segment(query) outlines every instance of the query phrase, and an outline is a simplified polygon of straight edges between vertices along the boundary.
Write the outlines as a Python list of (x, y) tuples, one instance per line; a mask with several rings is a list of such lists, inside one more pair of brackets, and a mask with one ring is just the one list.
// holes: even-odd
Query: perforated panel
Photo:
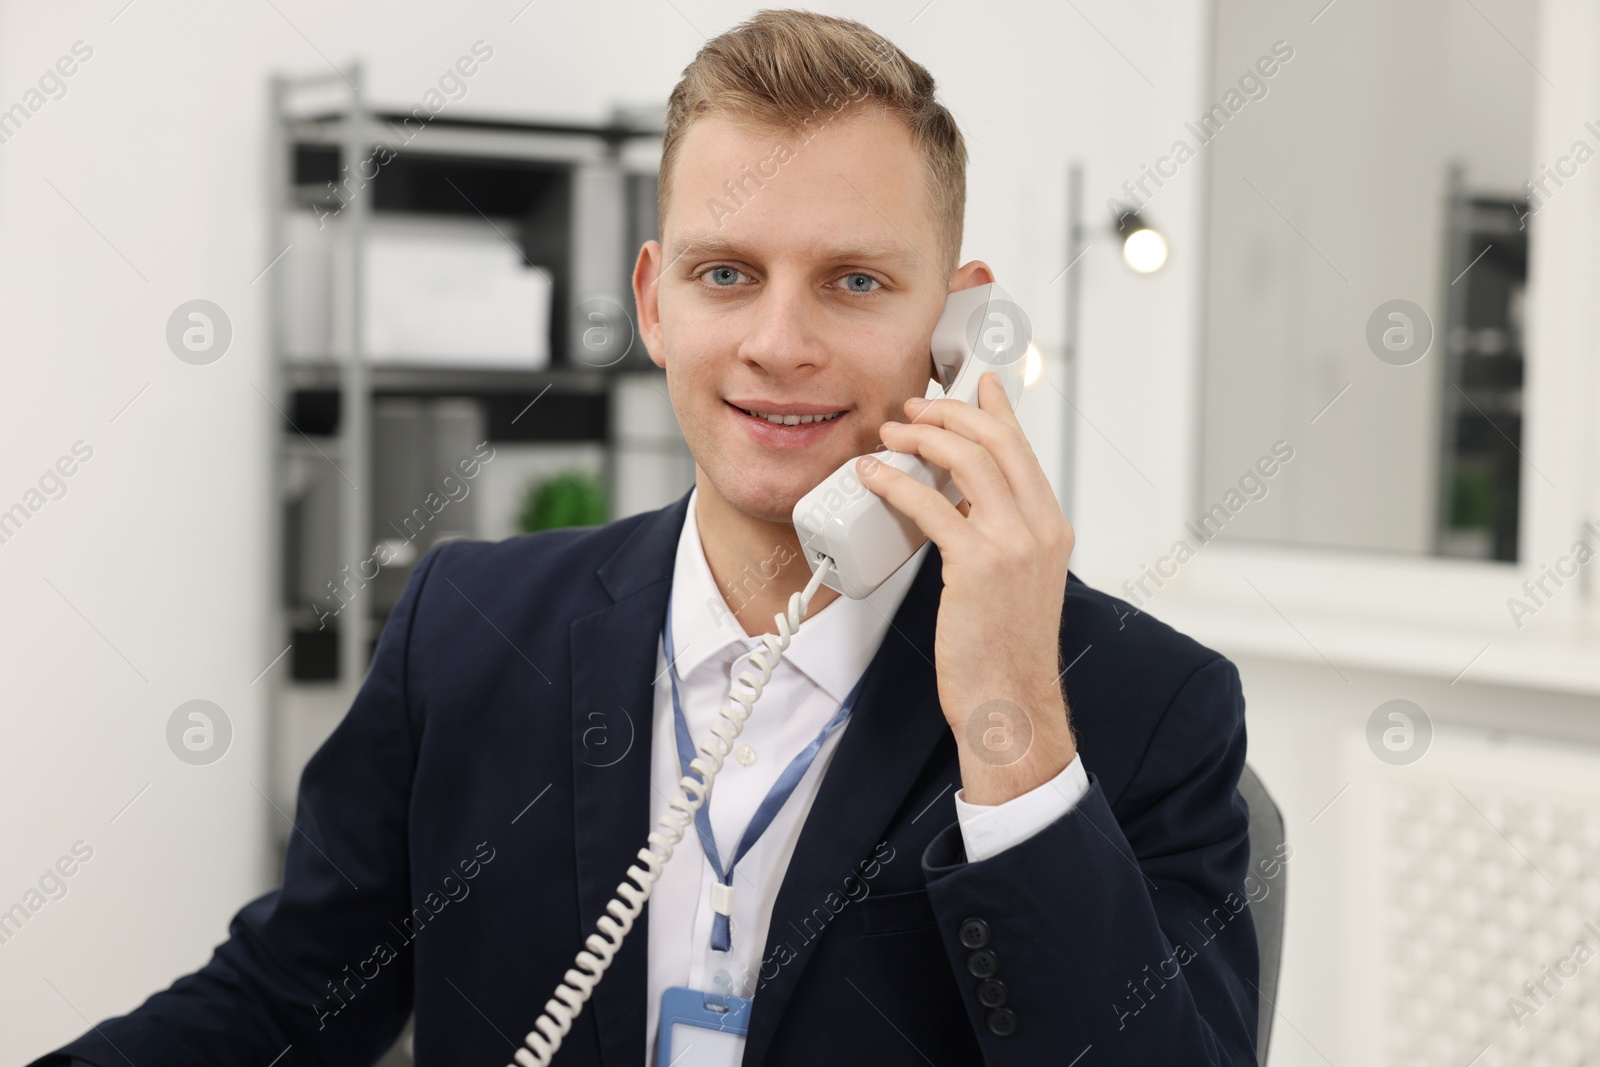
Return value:
[(1385, 769), (1364, 783), (1376, 792), (1374, 832), (1381, 843), (1380, 922), (1382, 1045), (1386, 1062), (1414, 1067), (1460, 1067), (1600, 1065), (1600, 758), (1592, 750), (1493, 739), (1485, 735), (1442, 734), (1422, 761), (1412, 767)]

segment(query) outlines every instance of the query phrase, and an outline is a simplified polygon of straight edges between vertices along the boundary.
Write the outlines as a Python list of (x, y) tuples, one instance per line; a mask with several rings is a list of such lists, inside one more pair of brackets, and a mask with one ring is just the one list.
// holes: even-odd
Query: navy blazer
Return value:
[[(669, 507), (597, 527), (437, 545), (422, 558), (380, 638), (370, 670), (346, 716), (304, 768), (282, 886), (242, 907), (207, 965), (57, 1051), (103, 1067), (244, 1067), (371, 1064), (392, 1044), (413, 1010), (418, 1067), (507, 1065), (651, 832), (652, 682), (687, 494)], [(774, 907), (743, 1064), (1068, 1065), (1146, 1065), (1255, 1064), (1257, 946), (1245, 899), (1249, 813), (1236, 788), (1246, 753), (1244, 702), (1231, 661), (1069, 574), (1060, 631), (1066, 693), (1091, 787), (1074, 809), (1033, 836), (981, 862), (967, 863), (952, 798), (960, 783), (955, 739), (940, 710), (932, 661), (942, 565), (933, 545), (869, 667), (867, 681), (800, 835)], [(645, 1055), (647, 908), (557, 1053), (557, 1066), (642, 1067)]]

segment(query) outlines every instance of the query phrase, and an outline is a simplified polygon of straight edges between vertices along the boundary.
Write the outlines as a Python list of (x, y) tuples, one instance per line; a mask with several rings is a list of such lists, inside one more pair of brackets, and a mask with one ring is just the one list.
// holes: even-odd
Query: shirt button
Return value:
[(964, 947), (971, 949), (981, 948), (988, 944), (990, 937), (989, 927), (984, 920), (977, 918), (970, 918), (963, 921), (959, 929), (959, 940)]
[(981, 979), (988, 979), (996, 972), (998, 965), (998, 959), (996, 953), (990, 949), (980, 949), (971, 953), (968, 959), (968, 969), (972, 975)]
[(1007, 991), (1003, 982), (998, 979), (988, 979), (979, 983), (977, 987), (977, 997), (981, 1005), (987, 1008), (997, 1008), (1005, 1002)]
[(1003, 1037), (1008, 1036), (1016, 1030), (1016, 1018), (1013, 1012), (1005, 1008), (997, 1008), (989, 1013), (987, 1020), (988, 1029), (994, 1034)]
[(746, 744), (739, 747), (734, 754), (736, 759), (741, 765), (748, 766), (754, 763), (757, 759), (757, 755), (754, 749), (750, 745)]

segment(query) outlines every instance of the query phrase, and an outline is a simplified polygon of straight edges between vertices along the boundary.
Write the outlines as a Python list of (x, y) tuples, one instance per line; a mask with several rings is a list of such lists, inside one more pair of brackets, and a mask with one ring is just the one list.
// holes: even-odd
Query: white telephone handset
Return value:
[[(606, 910), (540, 1016), (513, 1058), (524, 1067), (547, 1067), (647, 902), (652, 889), (705, 799), (754, 704), (788, 646), (818, 588), (824, 583), (854, 599), (865, 598), (911, 558), (927, 540), (913, 522), (860, 483), (852, 457), (796, 503), (792, 519), (813, 574), (805, 590), (791, 595), (785, 612), (773, 617), (777, 632), (761, 637), (767, 648), (749, 656), (760, 674), (742, 671), (722, 704), (720, 720), (698, 747), (689, 774), (680, 779), (679, 791), (637, 855), (642, 865), (632, 865)], [(1029, 321), (996, 284), (989, 284), (950, 293), (929, 345), (936, 375), (924, 395), (931, 400), (944, 396), (976, 404), (979, 378), (985, 371), (996, 371), (1014, 407), (1024, 385), (1025, 353), (1031, 339)], [(880, 450), (872, 455), (936, 489), (954, 504), (962, 499), (947, 470), (909, 454)]]
[[(815, 572), (825, 557), (833, 562), (833, 574), (822, 583), (856, 600), (870, 595), (928, 540), (914, 522), (859, 482), (853, 457), (799, 500), (791, 516), (809, 565)], [(925, 399), (948, 397), (977, 405), (979, 379), (985, 371), (996, 371), (1014, 408), (1022, 392), (1029, 330), (1027, 321), (998, 285), (992, 283), (951, 293), (932, 335), (931, 352), (938, 378), (930, 380)], [(948, 471), (911, 454), (881, 450), (872, 453), (877, 459), (940, 491), (953, 505), (963, 499)]]

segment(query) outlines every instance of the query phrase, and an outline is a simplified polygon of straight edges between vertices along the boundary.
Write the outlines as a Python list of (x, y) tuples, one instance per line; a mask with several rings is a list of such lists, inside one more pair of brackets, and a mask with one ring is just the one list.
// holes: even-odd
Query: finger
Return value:
[[(1069, 556), (1075, 543), (1075, 531), (1065, 515), (1022, 427), (998, 374), (987, 372), (979, 379), (980, 404), (1000, 421), (1010, 426), (1021, 439), (1030, 461), (1026, 464), (1031, 476), (1029, 491), (1018, 493), (1018, 505), (1036, 533), (1041, 533), (1045, 544), (1062, 544)], [(984, 398), (985, 387), (988, 391), (988, 403)], [(990, 379), (986, 386), (984, 378)]]
[(997, 465), (994, 456), (982, 445), (951, 430), (925, 423), (886, 422), (879, 431), (884, 444), (894, 451), (916, 455), (948, 471), (962, 496), (992, 515), (1006, 517), (1020, 525), (1025, 521), (1016, 503), (1013, 491)]
[(978, 396), (980, 409), (989, 412), (999, 421), (1017, 431), (1027, 441), (1026, 435), (1011, 403), (1010, 398), (997, 373), (990, 371), (980, 377)]
[(1060, 505), (1009, 402), (998, 376), (986, 371), (979, 381), (979, 406), (946, 398), (918, 404), (919, 398), (908, 399), (905, 406), (915, 423), (942, 426), (980, 444), (988, 450), (1016, 497), (1018, 507), (1032, 528), (1039, 529), (1062, 520)]
[(886, 463), (878, 462), (871, 455), (858, 458), (855, 470), (865, 486), (915, 523), (922, 532), (938, 546), (942, 555), (957, 553), (976, 535), (967, 522), (942, 494)]

